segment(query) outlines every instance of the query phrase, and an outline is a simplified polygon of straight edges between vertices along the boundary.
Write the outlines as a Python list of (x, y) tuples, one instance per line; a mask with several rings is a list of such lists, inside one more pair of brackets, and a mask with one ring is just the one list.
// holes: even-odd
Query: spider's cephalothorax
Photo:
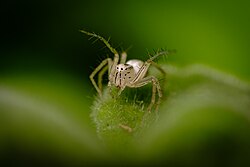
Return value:
[(125, 87), (128, 83), (132, 81), (132, 77), (135, 75), (135, 71), (133, 67), (133, 66), (126, 64), (118, 64), (116, 67), (115, 74), (114, 72), (113, 77), (111, 81), (110, 82), (116, 86), (120, 88), (121, 88)]
[[(108, 86), (114, 85), (120, 89), (118, 95), (123, 91), (125, 87), (137, 88), (145, 85), (152, 82), (152, 95), (151, 102), (148, 108), (149, 113), (152, 107), (155, 103), (156, 96), (155, 98), (156, 93), (158, 93), (158, 100), (156, 104), (156, 111), (160, 103), (162, 97), (162, 93), (160, 85), (158, 79), (154, 76), (146, 76), (149, 66), (153, 65), (162, 72), (165, 73), (163, 69), (160, 68), (157, 64), (152, 61), (159, 56), (168, 54), (170, 51), (162, 51), (158, 52), (150, 58), (145, 62), (138, 60), (132, 60), (126, 61), (127, 55), (124, 51), (120, 57), (117, 51), (102, 37), (94, 33), (86, 32), (88, 31), (81, 30), (81, 32), (96, 38), (102, 41), (110, 50), (114, 55), (114, 59), (108, 58), (102, 61), (100, 65), (91, 73), (90, 78), (91, 81), (100, 96), (102, 96), (102, 85), (101, 81), (104, 74), (106, 70), (108, 70), (109, 76), (109, 81)], [(98, 78), (98, 86), (95, 81), (94, 77), (99, 71)]]
[(130, 84), (133, 80), (141, 67), (142, 67), (143, 63), (142, 61), (138, 60), (131, 60), (123, 64), (119, 64), (116, 66), (115, 73), (113, 74), (113, 78), (114, 79), (110, 80), (111, 83), (120, 88), (123, 89), (127, 86), (131, 86)]

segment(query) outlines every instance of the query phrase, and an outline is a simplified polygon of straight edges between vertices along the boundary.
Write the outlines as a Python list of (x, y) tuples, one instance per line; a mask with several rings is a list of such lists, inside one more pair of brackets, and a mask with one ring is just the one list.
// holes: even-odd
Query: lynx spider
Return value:
[[(121, 54), (120, 63), (119, 60), (119, 55), (117, 51), (108, 43), (109, 42), (99, 35), (82, 30), (79, 31), (85, 34), (98, 39), (96, 40), (101, 40), (110, 50), (114, 55), (114, 59), (107, 58), (101, 62), (97, 68), (93, 71), (89, 77), (93, 85), (97, 91), (100, 96), (102, 96), (102, 78), (107, 69), (108, 71), (108, 76), (109, 80), (108, 85), (110, 87), (114, 85), (119, 88), (118, 96), (126, 87), (135, 88), (141, 87), (150, 83), (152, 83), (152, 93), (151, 102), (147, 109), (150, 113), (152, 108), (155, 103), (156, 95), (156, 91), (158, 94), (158, 100), (156, 104), (155, 110), (157, 111), (162, 97), (162, 91), (158, 79), (154, 76), (146, 76), (149, 66), (153, 65), (165, 75), (165, 73), (163, 69), (152, 61), (159, 56), (169, 54), (169, 51), (162, 51), (158, 52), (153, 56), (144, 62), (140, 60), (135, 59), (126, 61), (127, 57), (126, 51)], [(98, 77), (98, 86), (94, 79), (95, 75), (99, 72)]]

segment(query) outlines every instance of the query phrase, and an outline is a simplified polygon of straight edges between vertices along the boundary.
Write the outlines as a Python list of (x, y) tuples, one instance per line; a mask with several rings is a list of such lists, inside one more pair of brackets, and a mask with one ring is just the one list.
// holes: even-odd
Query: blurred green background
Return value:
[(250, 2), (246, 0), (230, 1), (200, 1), (196, 0), (190, 1), (179, 0), (175, 1), (164, 0), (144, 1), (117, 1), (113, 0), (99, 1), (79, 1), (65, 1), (53, 0), (33, 1), (29, 0), (1, 2), (0, 89), (0, 146), (2, 157), (7, 164), (11, 165), (32, 163), (44, 165), (51, 164), (57, 165), (74, 164), (80, 165), (90, 163), (96, 159), (105, 161), (106, 154), (95, 133), (95, 127), (89, 117), (91, 106), (95, 91), (88, 78), (93, 69), (108, 55), (112, 57), (111, 53), (99, 42), (92, 44), (85, 35), (80, 33), (79, 28), (95, 32), (107, 38), (111, 36), (111, 44), (119, 50), (125, 50), (130, 47), (127, 58), (138, 58), (144, 60), (148, 58), (147, 51), (160, 48), (177, 49), (177, 54), (169, 56), (164, 62), (179, 67), (197, 63), (204, 64), (235, 76), (244, 81), (249, 82), (250, 78), (249, 61), (250, 52), (249, 48), (250, 40)]

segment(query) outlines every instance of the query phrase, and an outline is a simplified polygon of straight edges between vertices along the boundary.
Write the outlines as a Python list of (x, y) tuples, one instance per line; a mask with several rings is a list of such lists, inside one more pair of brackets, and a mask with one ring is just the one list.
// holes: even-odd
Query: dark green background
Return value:
[(132, 48), (129, 52), (129, 58), (145, 58), (147, 54), (146, 49), (150, 50), (160, 48), (177, 48), (178, 54), (167, 59), (177, 65), (184, 65), (192, 63), (204, 63), (224, 70), (239, 76), (245, 79), (249, 80), (249, 62), (250, 22), (249, 5), (248, 1), (147, 1), (50, 1), (25, 1), (7, 1), (1, 5), (2, 20), (1, 43), (1, 62), (0, 66), (1, 70), (5, 72), (19, 70), (52, 70), (57, 69), (86, 77), (92, 71), (90, 67), (95, 67), (99, 62), (109, 52), (105, 49), (101, 50), (103, 45), (99, 43), (91, 45), (86, 36), (77, 31), (82, 28), (98, 33), (107, 38), (110, 37), (114, 47)]

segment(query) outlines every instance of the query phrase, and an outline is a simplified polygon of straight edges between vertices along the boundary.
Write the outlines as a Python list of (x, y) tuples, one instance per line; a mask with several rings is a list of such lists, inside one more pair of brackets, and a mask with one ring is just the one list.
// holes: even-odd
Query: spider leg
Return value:
[(137, 74), (133, 81), (134, 82), (136, 82), (143, 78), (146, 74), (148, 69), (151, 64), (154, 66), (160, 71), (164, 74), (164, 76), (166, 75), (165, 71), (157, 64), (154, 62), (152, 61), (158, 57), (163, 55), (167, 55), (174, 51), (167, 50), (165, 51), (161, 51), (156, 54), (152, 57), (147, 60), (140, 69)]
[(125, 64), (126, 62), (127, 57), (127, 53), (126, 52), (122, 52), (121, 55), (120, 65), (121, 64)]
[(102, 41), (110, 50), (113, 54), (118, 54), (118, 53), (109, 43), (106, 39), (101, 36), (94, 33), (91, 33), (84, 30), (80, 30), (80, 32), (81, 32), (92, 37), (94, 37)]
[[(108, 62), (109, 77), (109, 81), (108, 84), (110, 92), (111, 92), (111, 86), (113, 82), (114, 76), (116, 69), (116, 67), (119, 62), (119, 55), (115, 48), (114, 48), (109, 44), (109, 40), (107, 40), (101, 36), (94, 33), (91, 33), (84, 30), (81, 30), (79, 31), (85, 34), (98, 39), (104, 43), (114, 55), (114, 57), (113, 62), (111, 59), (105, 60), (94, 70), (90, 76), (91, 81), (95, 88), (101, 97), (102, 95), (102, 91), (101, 93), (102, 85), (102, 77), (105, 71), (106, 70), (102, 70), (99, 75), (99, 79), (98, 83), (99, 87), (97, 85), (95, 81), (94, 82), (94, 77), (98, 71), (100, 71), (107, 63)], [(127, 56), (125, 55), (127, 54), (123, 54), (122, 59), (122, 61), (125, 61)]]
[(151, 102), (149, 106), (148, 107), (148, 111), (150, 112), (152, 108), (152, 107), (155, 103), (155, 99), (156, 89), (156, 85), (152, 80), (152, 93)]
[(160, 66), (153, 62), (153, 60), (160, 56), (165, 55), (167, 55), (175, 51), (167, 50), (165, 51), (161, 51), (156, 54), (152, 57), (147, 60), (140, 69), (135, 77), (132, 82), (136, 82), (143, 78), (146, 74), (148, 69), (151, 64), (153, 65), (159, 70), (163, 73), (165, 73), (165, 72)]
[(142, 66), (135, 77), (132, 82), (136, 82), (143, 78), (146, 74), (150, 65), (153, 64), (155, 67), (156, 65), (156, 68), (165, 73), (163, 69), (159, 68), (161, 67), (159, 66), (155, 63), (153, 61), (156, 57), (166, 54), (168, 54), (168, 51), (162, 51), (164, 52), (160, 52), (146, 61)]
[(169, 53), (167, 51), (163, 51), (161, 52), (160, 52), (146, 61), (139, 70), (136, 75), (132, 82), (135, 83), (141, 80), (146, 74), (150, 65), (154, 63), (155, 64), (157, 64), (152, 61), (159, 56)]
[(158, 57), (164, 55), (168, 55), (172, 53), (175, 53), (177, 51), (175, 50), (163, 50), (156, 53), (156, 54), (147, 60), (147, 62), (151, 62)]
[(119, 61), (119, 54), (115, 54), (114, 57), (114, 59), (112, 65), (109, 66), (109, 72), (110, 70), (109, 77), (109, 81), (111, 81), (112, 80), (114, 76), (113, 76), (116, 70), (116, 67)]
[[(113, 79), (111, 78), (114, 76), (112, 76), (115, 71), (115, 68), (119, 61), (119, 55), (115, 48), (112, 47), (106, 39), (101, 36), (94, 33), (88, 32), (84, 30), (80, 30), (80, 32), (81, 32), (92, 37), (94, 37), (102, 41), (109, 49), (114, 55), (114, 59), (112, 65), (109, 65), (109, 81)], [(96, 88), (98, 87), (94, 85)], [(94, 84), (93, 81), (92, 83)]]
[(164, 76), (165, 78), (166, 74), (166, 73), (163, 68), (156, 63), (152, 61), (151, 64), (153, 66), (161, 72)]
[(159, 82), (157, 78), (153, 76), (145, 77), (146, 74), (151, 64), (157, 68), (160, 71), (164, 74), (164, 76), (166, 75), (165, 71), (158, 65), (152, 61), (159, 56), (170, 53), (167, 51), (163, 51), (161, 52), (160, 52), (146, 61), (143, 65), (139, 70), (135, 77), (130, 84), (127, 85), (130, 87), (140, 87), (145, 85), (151, 82), (152, 82), (152, 95), (151, 102), (148, 108), (149, 113), (150, 112), (152, 107), (155, 103), (155, 99), (156, 89), (158, 93), (158, 100), (156, 104), (156, 112), (158, 109), (158, 107), (161, 101), (162, 95), (162, 91)]
[(98, 73), (98, 86), (101, 92), (102, 90), (102, 86), (103, 76), (108, 69), (108, 68), (107, 64), (106, 66), (104, 66), (102, 70)]
[(93, 85), (97, 91), (100, 96), (102, 96), (102, 93), (100, 89), (97, 85), (94, 79), (94, 77), (102, 68), (108, 64), (109, 67), (112, 63), (112, 60), (109, 58), (108, 58), (104, 60), (99, 64), (99, 66), (95, 68), (95, 69), (91, 74), (89, 77)]
[(161, 66), (156, 63), (152, 61), (151, 64), (153, 66), (162, 73), (163, 77), (162, 87), (164, 90), (166, 83), (166, 79), (167, 73), (165, 71)]
[(148, 111), (151, 112), (152, 107), (155, 103), (155, 99), (156, 91), (157, 89), (158, 96), (158, 100), (156, 104), (156, 109), (154, 110), (158, 111), (158, 108), (161, 101), (162, 95), (161, 87), (160, 86), (159, 82), (157, 78), (153, 76), (148, 76), (137, 82), (133, 83), (130, 84), (129, 87), (135, 87), (133, 88), (141, 87), (150, 83), (152, 83), (152, 93), (151, 102), (149, 106), (148, 107)]

